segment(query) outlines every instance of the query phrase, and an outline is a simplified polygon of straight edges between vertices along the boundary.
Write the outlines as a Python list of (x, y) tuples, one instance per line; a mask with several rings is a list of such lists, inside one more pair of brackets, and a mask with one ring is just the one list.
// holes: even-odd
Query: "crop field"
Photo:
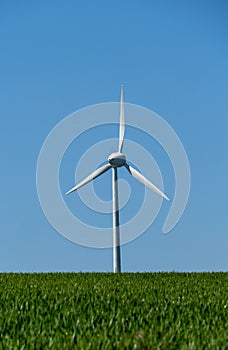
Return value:
[(228, 273), (125, 273), (121, 274), (97, 273), (58, 273), (36, 274), (9, 274), (1, 273), (0, 278), (0, 349), (121, 349), (228, 349)]

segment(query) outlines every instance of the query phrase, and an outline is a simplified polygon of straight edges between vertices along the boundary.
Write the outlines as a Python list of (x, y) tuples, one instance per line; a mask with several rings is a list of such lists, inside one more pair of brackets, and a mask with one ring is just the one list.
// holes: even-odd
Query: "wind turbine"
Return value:
[(119, 144), (118, 151), (111, 154), (108, 158), (108, 163), (102, 166), (93, 172), (87, 177), (78, 184), (68, 191), (66, 194), (69, 194), (77, 190), (91, 181), (103, 174), (107, 171), (112, 168), (112, 185), (113, 219), (113, 272), (121, 272), (120, 240), (120, 229), (119, 216), (118, 193), (118, 182), (117, 168), (124, 166), (132, 176), (145, 185), (154, 191), (159, 195), (165, 199), (169, 201), (169, 199), (166, 195), (147, 179), (135, 169), (126, 162), (126, 156), (122, 152), (124, 140), (125, 127), (124, 108), (124, 90), (122, 85), (121, 87), (120, 114), (119, 139)]

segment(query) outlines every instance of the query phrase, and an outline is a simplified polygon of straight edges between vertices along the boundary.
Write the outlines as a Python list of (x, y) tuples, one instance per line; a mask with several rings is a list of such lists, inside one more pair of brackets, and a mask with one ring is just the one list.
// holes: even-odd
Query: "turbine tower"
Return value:
[(169, 198), (160, 190), (134, 168), (128, 164), (127, 164), (125, 155), (122, 152), (124, 140), (125, 127), (124, 108), (124, 90), (122, 85), (121, 87), (120, 112), (119, 141), (118, 151), (111, 154), (108, 158), (108, 163), (102, 166), (93, 172), (87, 177), (78, 184), (68, 191), (66, 194), (72, 193), (112, 168), (112, 191), (113, 213), (112, 212), (113, 220), (113, 272), (121, 272), (121, 264), (120, 245), (121, 247), (120, 238), (119, 208), (118, 199), (118, 179), (117, 168), (124, 166), (133, 177), (154, 191), (159, 195), (165, 199), (169, 201)]

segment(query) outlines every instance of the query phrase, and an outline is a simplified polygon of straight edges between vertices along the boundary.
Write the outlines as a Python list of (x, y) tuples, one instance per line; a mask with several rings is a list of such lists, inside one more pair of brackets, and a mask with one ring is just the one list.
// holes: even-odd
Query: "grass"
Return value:
[(126, 273), (122, 274), (70, 273), (52, 273), (48, 274), (0, 274), (0, 349), (84, 349), (208, 349), (228, 349), (228, 273), (152, 273), (134, 274)]

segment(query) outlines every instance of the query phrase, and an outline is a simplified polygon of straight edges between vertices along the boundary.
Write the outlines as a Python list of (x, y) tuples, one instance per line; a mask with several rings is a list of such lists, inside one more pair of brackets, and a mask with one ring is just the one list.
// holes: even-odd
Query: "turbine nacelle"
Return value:
[(124, 154), (120, 152), (115, 152), (111, 154), (108, 158), (108, 162), (109, 162), (111, 166), (116, 167), (120, 167), (125, 165), (126, 163), (126, 158)]

